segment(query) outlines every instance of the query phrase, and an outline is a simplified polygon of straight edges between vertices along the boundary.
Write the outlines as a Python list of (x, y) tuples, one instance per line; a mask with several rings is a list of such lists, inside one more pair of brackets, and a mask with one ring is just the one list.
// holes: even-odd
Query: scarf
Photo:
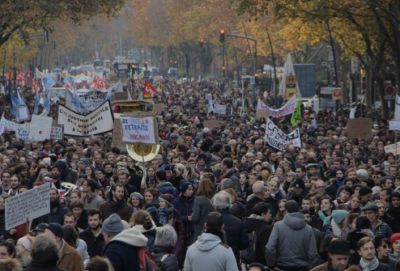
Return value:
[(264, 222), (264, 217), (254, 214), (251, 214), (249, 218), (253, 218), (259, 220), (263, 220)]
[(367, 262), (366, 263), (362, 257), (360, 261), (360, 266), (362, 267), (363, 271), (372, 271), (377, 269), (379, 265), (379, 262), (377, 258), (375, 256), (371, 261)]
[(169, 216), (171, 215), (174, 210), (174, 207), (172, 206), (168, 209), (159, 209), (160, 219), (160, 223), (163, 225), (167, 225), (169, 220)]
[(342, 181), (339, 181), (336, 177), (336, 182), (340, 188), (345, 182), (346, 180), (346, 178), (343, 178)]
[(333, 233), (335, 236), (342, 240), (347, 240), (347, 237), (350, 231), (349, 227), (345, 226), (343, 230), (341, 230), (339, 226), (337, 224), (333, 218), (331, 221), (331, 225)]
[(390, 203), (388, 209), (388, 214), (395, 218), (396, 220), (400, 220), (400, 208), (397, 208), (393, 207)]
[(327, 216), (325, 214), (321, 209), (320, 211), (319, 209), (318, 214), (320, 218), (323, 222), (323, 226), (325, 226), (325, 225), (330, 223), (331, 217), (331, 215)]

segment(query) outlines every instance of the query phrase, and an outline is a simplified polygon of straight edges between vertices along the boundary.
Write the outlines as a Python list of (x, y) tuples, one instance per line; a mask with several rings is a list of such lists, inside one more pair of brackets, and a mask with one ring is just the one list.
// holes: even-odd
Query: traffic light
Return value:
[(178, 62), (176, 61), (174, 61), (174, 65), (177, 66)]
[(173, 62), (172, 60), (169, 61), (171, 65)]
[(117, 45), (117, 41), (114, 41), (114, 44)]
[(147, 60), (146, 62), (145, 60), (145, 68), (147, 71), (148, 64)]
[(225, 31), (221, 29), (220, 32), (220, 42), (223, 43), (225, 42)]
[(48, 30), (44, 30), (44, 35), (46, 44), (48, 41), (49, 43), (49, 35)]
[(134, 75), (135, 74), (136, 66), (135, 64), (131, 64), (132, 75)]
[(225, 75), (225, 66), (222, 66), (222, 70)]
[(258, 84), (259, 74), (257, 73), (254, 74), (255, 80), (255, 84)]
[(200, 39), (199, 43), (201, 48), (203, 48), (203, 46), (204, 40), (202, 39)]
[(93, 60), (95, 57), (93, 54), (92, 56)]
[(162, 58), (159, 58), (159, 61), (162, 61)]

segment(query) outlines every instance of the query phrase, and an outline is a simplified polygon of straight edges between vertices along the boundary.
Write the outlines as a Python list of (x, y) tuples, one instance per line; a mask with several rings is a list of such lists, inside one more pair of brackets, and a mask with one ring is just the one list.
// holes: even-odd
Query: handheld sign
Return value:
[(9, 198), (5, 199), (5, 222), (6, 230), (9, 230), (13, 228), (26, 222), (27, 219), (32, 220), (39, 217), (50, 213), (50, 183), (46, 183), (25, 192)]
[(152, 144), (156, 144), (155, 131), (156, 131), (155, 127), (156, 123), (154, 117), (133, 118), (127, 117), (121, 117), (120, 121), (122, 126), (123, 136), (122, 141), (126, 143), (133, 143)]

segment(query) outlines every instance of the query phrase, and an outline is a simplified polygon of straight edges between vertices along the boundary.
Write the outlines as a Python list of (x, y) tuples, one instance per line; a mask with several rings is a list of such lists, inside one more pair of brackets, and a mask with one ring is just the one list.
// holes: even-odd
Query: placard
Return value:
[(214, 127), (220, 127), (220, 121), (216, 120), (205, 120), (204, 123), (204, 127), (210, 128), (210, 129)]
[(271, 146), (279, 150), (284, 151), (287, 143), (292, 142), (295, 147), (301, 147), (301, 145), (300, 132), (298, 128), (291, 133), (287, 134), (280, 130), (270, 119), (271, 118), (267, 118), (267, 125), (265, 133), (265, 141)]
[(165, 111), (165, 107), (166, 107), (164, 103), (157, 103), (159, 104), (154, 104), (153, 107), (153, 111), (157, 112), (161, 112)]
[(64, 124), (64, 134), (68, 135), (81, 137), (86, 136), (106, 133), (113, 130), (114, 125), (114, 121), (113, 114), (111, 108), (110, 102), (111, 101), (107, 100), (94, 111), (87, 115), (83, 115), (75, 112), (62, 105), (59, 105), (58, 114), (58, 124)]
[[(106, 91), (102, 91), (95, 89), (92, 89), (88, 90), (78, 90), (77, 95), (78, 93), (78, 98), (80, 106), (80, 113), (85, 114), (87, 114), (93, 111), (99, 106), (106, 100), (108, 94)], [(73, 101), (73, 92), (70, 90), (68, 90), (66, 99), (66, 103), (65, 105), (69, 108), (75, 110), (73, 111), (77, 111)]]
[(386, 154), (390, 152), (391, 153), (394, 155), (400, 154), (400, 143), (395, 143), (397, 144), (392, 144), (384, 147), (384, 149)]
[(5, 202), (5, 225), (7, 231), (17, 226), (25, 223), (27, 218), (31, 221), (34, 219), (47, 214), (50, 213), (50, 183), (44, 184), (29, 190), (23, 193), (6, 199)]
[(256, 111), (256, 120), (258, 120), (263, 117), (263, 118), (267, 119), (269, 116), (269, 109), (263, 108), (258, 108), (257, 106)]
[(122, 130), (122, 126), (120, 120), (121, 114), (115, 114), (114, 117), (115, 117), (114, 124), (113, 134), (112, 139), (112, 143), (113, 147), (117, 147), (121, 150), (125, 150), (126, 148), (126, 144), (122, 142), (122, 136), (123, 138)]
[(16, 130), (16, 137), (23, 140), (29, 140), (30, 138), (30, 123), (24, 123), (26, 124), (22, 124), (19, 126), (21, 127)]
[(212, 100), (212, 95), (210, 94), (206, 94), (205, 96), (205, 100), (209, 100), (207, 101)]
[(394, 131), (400, 131), (400, 121), (389, 121), (389, 130)]
[(295, 94), (284, 106), (278, 109), (273, 109), (269, 107), (265, 104), (259, 99), (258, 101), (257, 108), (265, 109), (269, 109), (269, 116), (273, 118), (279, 118), (283, 117), (287, 115), (293, 114), (297, 104), (297, 94)]
[(32, 119), (30, 125), (30, 140), (44, 141), (46, 139), (50, 139), (51, 130), (52, 122), (52, 118), (50, 117), (36, 115), (32, 115)]
[(215, 104), (214, 106), (214, 110), (213, 112), (217, 114), (220, 114), (225, 115), (226, 113), (226, 106), (224, 105), (219, 105)]
[(122, 132), (123, 134), (122, 141), (126, 143), (134, 143), (149, 144), (153, 145), (157, 144), (156, 141), (155, 129), (156, 121), (154, 117), (143, 117), (141, 118), (137, 117), (133, 118), (129, 117), (121, 117), (120, 120), (122, 127)]
[(22, 105), (24, 106), (18, 106), (19, 120), (25, 120), (29, 119), (29, 115), (28, 110), (26, 105)]
[(356, 138), (365, 139), (370, 138), (372, 137), (371, 132), (372, 120), (369, 118), (357, 118), (353, 119), (349, 119), (348, 122), (348, 137), (349, 139)]
[(173, 108), (173, 114), (177, 114), (181, 113), (181, 106), (175, 106), (177, 107)]
[(51, 128), (51, 132), (50, 137), (52, 139), (59, 140), (63, 140), (64, 136), (63, 133), (64, 125), (58, 124), (53, 124)]

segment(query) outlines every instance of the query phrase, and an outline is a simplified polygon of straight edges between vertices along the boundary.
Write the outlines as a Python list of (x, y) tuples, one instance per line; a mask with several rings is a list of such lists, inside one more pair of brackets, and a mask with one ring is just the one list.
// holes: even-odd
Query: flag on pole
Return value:
[(47, 75), (42, 81), (43, 86), (45, 94), (46, 92), (56, 84), (56, 81), (49, 75)]
[(50, 107), (51, 103), (50, 97), (50, 93), (47, 93), (46, 102), (45, 100), (44, 108), (42, 112), (42, 115), (45, 110), (47, 112), (46, 116), (50, 111)]
[(77, 113), (81, 113), (79, 98), (79, 97), (77, 93), (77, 89), (75, 84), (73, 87), (74, 89), (73, 102)]
[(291, 121), (292, 126), (294, 127), (299, 123), (301, 122), (301, 103), (300, 99), (298, 99), (296, 107), (294, 113), (292, 114)]
[(38, 114), (38, 107), (40, 103), (40, 100), (39, 91), (36, 91), (36, 95), (34, 109), (34, 114)]
[(145, 86), (144, 97), (147, 98), (153, 98), (157, 93), (157, 92), (156, 88), (152, 85), (146, 80), (145, 82)]

